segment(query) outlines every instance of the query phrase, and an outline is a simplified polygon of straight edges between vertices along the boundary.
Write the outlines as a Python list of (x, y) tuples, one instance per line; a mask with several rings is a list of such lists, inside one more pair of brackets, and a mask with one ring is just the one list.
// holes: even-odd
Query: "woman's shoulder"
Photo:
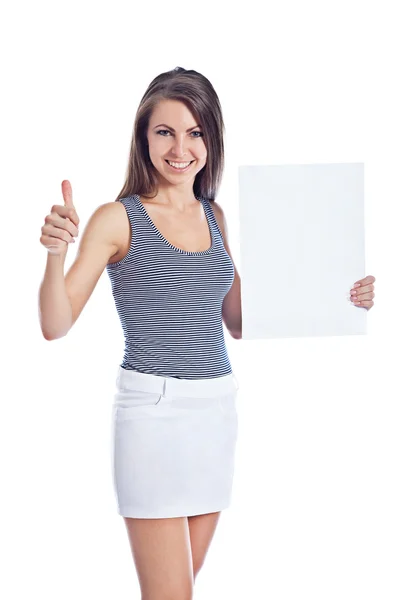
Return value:
[(88, 242), (96, 244), (104, 244), (110, 248), (110, 258), (112, 255), (112, 262), (114, 262), (116, 257), (125, 250), (126, 244), (129, 243), (130, 229), (129, 219), (123, 202), (119, 201), (111, 201), (99, 205), (92, 213), (85, 228), (85, 244)]
[(129, 223), (127, 217), (127, 211), (125, 205), (126, 203), (121, 201), (126, 199), (122, 199), (118, 201), (112, 201), (102, 204), (96, 209), (94, 213), (99, 221), (102, 221), (112, 232), (114, 236), (118, 236), (119, 232), (126, 229), (126, 227)]
[(213, 201), (209, 201), (209, 204), (213, 212), (218, 225), (222, 234), (224, 240), (225, 240), (227, 227), (224, 212), (221, 206), (214, 200)]
[(117, 250), (110, 259), (110, 262), (118, 262), (128, 251), (130, 243), (131, 230), (127, 208), (130, 198), (122, 198), (116, 201), (113, 201), (102, 204), (97, 210), (101, 213), (104, 218), (104, 223), (108, 230), (109, 239)]

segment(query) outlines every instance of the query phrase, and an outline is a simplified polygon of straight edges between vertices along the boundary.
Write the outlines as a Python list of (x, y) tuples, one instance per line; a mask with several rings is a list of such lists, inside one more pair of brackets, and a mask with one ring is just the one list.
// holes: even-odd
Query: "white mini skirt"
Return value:
[(188, 380), (142, 373), (118, 367), (117, 388), (112, 407), (111, 463), (114, 488), (119, 514), (126, 517), (147, 518), (168, 518), (210, 513), (220, 511), (230, 506), (234, 471), (235, 450), (238, 432), (238, 422), (236, 404), (238, 385), (234, 373), (217, 378)]

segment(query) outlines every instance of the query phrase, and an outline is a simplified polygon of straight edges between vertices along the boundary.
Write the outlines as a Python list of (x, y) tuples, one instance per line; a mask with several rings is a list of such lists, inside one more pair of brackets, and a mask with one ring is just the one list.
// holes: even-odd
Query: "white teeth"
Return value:
[(168, 164), (169, 164), (174, 167), (179, 169), (180, 167), (181, 169), (185, 168), (189, 165), (191, 161), (190, 161), (186, 163), (178, 163), (172, 162), (167, 160)]

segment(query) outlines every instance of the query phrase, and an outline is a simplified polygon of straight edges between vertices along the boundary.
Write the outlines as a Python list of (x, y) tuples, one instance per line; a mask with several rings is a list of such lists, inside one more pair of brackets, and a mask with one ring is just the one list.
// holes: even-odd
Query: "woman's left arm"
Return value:
[(226, 219), (221, 206), (214, 201), (209, 203), (213, 209), (216, 219), (223, 236), (224, 246), (234, 265), (234, 281), (229, 291), (224, 298), (222, 308), (222, 315), (223, 321), (231, 336), (236, 339), (241, 339), (242, 335), (242, 321), (241, 298), (241, 281), (234, 262), (228, 243), (228, 231)]

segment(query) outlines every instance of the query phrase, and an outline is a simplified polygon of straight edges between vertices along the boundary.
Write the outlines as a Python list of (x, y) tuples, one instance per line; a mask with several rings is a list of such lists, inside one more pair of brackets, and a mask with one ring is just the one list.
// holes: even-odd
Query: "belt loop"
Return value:
[(157, 403), (158, 404), (164, 396), (165, 399), (166, 382), (166, 378), (164, 376), (163, 381), (163, 388)]

